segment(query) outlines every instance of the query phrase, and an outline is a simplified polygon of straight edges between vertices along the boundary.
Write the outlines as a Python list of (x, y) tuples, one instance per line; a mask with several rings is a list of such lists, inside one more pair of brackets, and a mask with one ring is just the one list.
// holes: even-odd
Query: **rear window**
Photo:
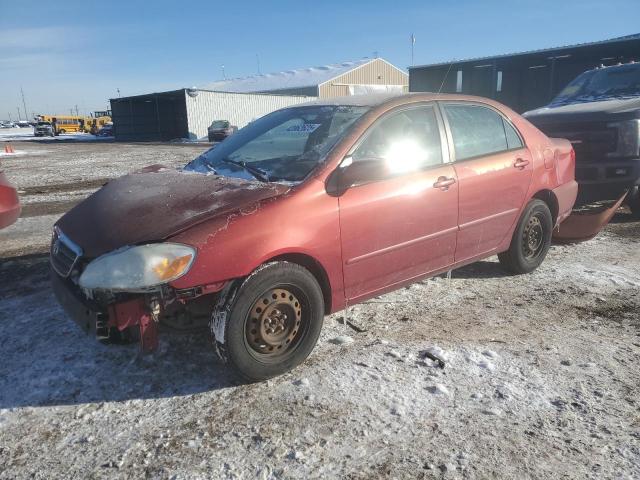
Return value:
[(477, 105), (467, 105), (452, 104), (444, 106), (452, 134), (456, 160), (462, 160), (501, 152), (522, 147), (522, 141), (512, 125), (499, 114), (490, 108)]
[(210, 128), (215, 129), (219, 129), (228, 128), (230, 124), (229, 123), (228, 121), (213, 121)]

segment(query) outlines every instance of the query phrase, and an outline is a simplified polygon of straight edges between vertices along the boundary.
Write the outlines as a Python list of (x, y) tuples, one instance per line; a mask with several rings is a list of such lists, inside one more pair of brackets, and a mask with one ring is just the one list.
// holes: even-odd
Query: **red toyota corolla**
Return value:
[(266, 379), (294, 368), (309, 355), (318, 338), (325, 315), (415, 281), (497, 254), (502, 265), (511, 273), (530, 273), (545, 259), (553, 228), (569, 215), (577, 194), (573, 151), (568, 140), (550, 139), (507, 107), (486, 99), (455, 95), (412, 94), (400, 96), (360, 96), (309, 103), (277, 111), (250, 124), (179, 171), (157, 166), (114, 180), (63, 216), (55, 226), (51, 249), (52, 279), (58, 298), (73, 318), (104, 341), (140, 341), (144, 350), (156, 348), (158, 329), (190, 330), (209, 326), (217, 353), (248, 380)]
[(20, 215), (21, 208), (18, 195), (16, 190), (6, 177), (3, 171), (0, 168), (0, 229), (4, 228), (14, 223)]

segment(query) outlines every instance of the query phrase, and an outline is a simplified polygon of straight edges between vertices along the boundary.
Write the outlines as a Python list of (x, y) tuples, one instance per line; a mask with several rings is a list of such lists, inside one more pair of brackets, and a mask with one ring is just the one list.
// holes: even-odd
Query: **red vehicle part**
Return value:
[(553, 237), (553, 241), (557, 243), (576, 243), (586, 241), (595, 237), (609, 222), (615, 213), (622, 204), (627, 194), (625, 192), (620, 198), (611, 205), (607, 207), (598, 206), (592, 209), (584, 209), (573, 212), (565, 221), (554, 230)]
[(8, 180), (2, 171), (0, 171), (0, 229), (4, 228), (14, 223), (20, 215), (21, 208), (17, 191)]
[(158, 340), (157, 323), (148, 311), (142, 298), (138, 298), (126, 302), (110, 305), (108, 309), (109, 319), (109, 326), (115, 327), (121, 332), (131, 328), (138, 327), (140, 332), (140, 343), (141, 349), (145, 354), (154, 351), (158, 346)]

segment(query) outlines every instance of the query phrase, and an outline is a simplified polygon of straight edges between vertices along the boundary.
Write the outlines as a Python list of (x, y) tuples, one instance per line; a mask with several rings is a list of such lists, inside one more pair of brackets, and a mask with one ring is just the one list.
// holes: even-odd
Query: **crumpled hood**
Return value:
[(522, 115), (528, 120), (535, 124), (574, 121), (618, 121), (636, 118), (640, 118), (640, 98), (633, 98), (629, 99), (617, 99), (579, 103), (551, 107), (547, 106), (526, 112)]
[(285, 193), (290, 188), (285, 185), (179, 171), (159, 167), (155, 167), (121, 177), (110, 182), (64, 215), (56, 224), (69, 238), (82, 247), (86, 256), (95, 257), (124, 246), (163, 240), (195, 224), (254, 204), (262, 200)]

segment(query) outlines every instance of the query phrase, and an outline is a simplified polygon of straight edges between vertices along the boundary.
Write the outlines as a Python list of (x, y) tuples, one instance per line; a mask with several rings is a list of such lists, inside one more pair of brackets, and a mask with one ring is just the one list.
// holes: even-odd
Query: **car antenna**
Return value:
[(437, 94), (440, 94), (445, 82), (448, 75), (452, 66), (453, 62), (452, 60), (449, 64), (449, 66), (447, 72), (446, 72), (442, 82), (439, 89), (438, 90)]

